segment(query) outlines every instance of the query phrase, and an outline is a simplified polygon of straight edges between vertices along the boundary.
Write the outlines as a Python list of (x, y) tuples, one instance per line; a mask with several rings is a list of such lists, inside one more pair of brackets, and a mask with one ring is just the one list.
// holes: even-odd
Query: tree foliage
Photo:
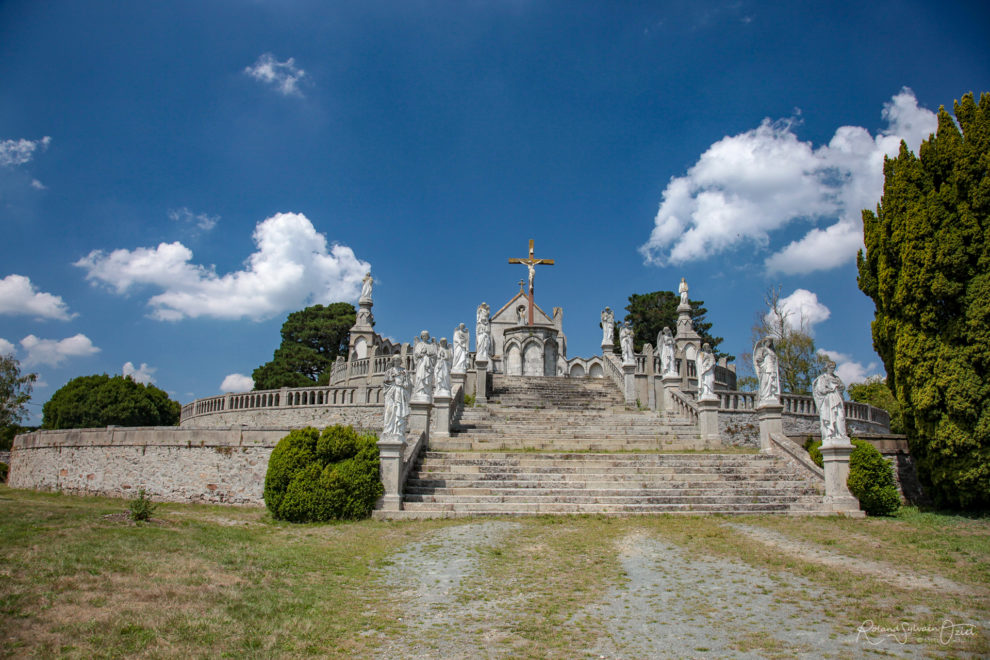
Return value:
[(369, 516), (376, 501), (384, 493), (380, 478), (380, 462), (376, 439), (373, 435), (358, 435), (351, 426), (332, 426), (321, 432), (311, 427), (292, 431), (277, 444), (269, 461), (263, 496), (267, 507), (274, 518), (294, 522), (314, 522), (338, 519), (357, 519)]
[(894, 433), (903, 433), (904, 429), (901, 417), (900, 405), (884, 378), (876, 377), (868, 379), (862, 383), (855, 383), (848, 386), (847, 391), (851, 400), (872, 405), (887, 411), (890, 415), (890, 430)]
[[(854, 438), (849, 438), (854, 447), (849, 458), (849, 475), (847, 479), (847, 486), (852, 494), (858, 499), (863, 510), (870, 516), (885, 516), (894, 514), (900, 508), (900, 498), (893, 472), (893, 467), (870, 442)], [(821, 452), (822, 440), (812, 440), (809, 436), (809, 441), (804, 445), (810, 457), (819, 467), (823, 467), (823, 458)]]
[(27, 412), (26, 406), (31, 396), (33, 385), (37, 378), (35, 373), (22, 374), (19, 361), (11, 355), (0, 355), (0, 430), (14, 426), (23, 419)]
[(327, 306), (317, 305), (289, 314), (281, 329), (282, 343), (274, 352), (273, 359), (253, 370), (254, 389), (276, 389), (282, 387), (303, 387), (326, 381), (329, 376), (329, 370), (338, 355), (346, 355), (349, 338), (349, 331), (356, 321), (355, 308), (350, 303), (338, 302)]
[[(676, 334), (678, 313), (677, 309), (681, 297), (673, 291), (656, 291), (644, 294), (633, 294), (629, 296), (629, 303), (625, 308), (627, 314), (625, 319), (632, 322), (634, 334), (634, 350), (640, 352), (645, 343), (651, 343), (656, 349), (657, 337), (664, 327), (669, 327)], [(706, 320), (707, 309), (703, 307), (704, 302), (700, 300), (689, 300), (692, 309), (691, 314), (695, 330), (703, 341), (710, 344), (716, 359), (724, 357), (732, 361), (735, 357), (719, 351), (718, 346), (723, 341), (723, 337), (716, 337), (710, 334), (712, 324)], [(618, 348), (618, 326), (614, 334)]]
[(937, 133), (921, 144), (917, 157), (902, 143), (898, 157), (884, 160), (884, 193), (876, 212), (863, 211), (865, 253), (858, 254), (859, 288), (875, 302), (876, 310), (872, 328), (874, 346), (886, 366), (889, 385), (901, 407), (904, 426), (920, 476), (938, 505), (966, 508), (990, 508), (990, 267), (990, 94), (984, 93), (977, 105), (970, 93), (954, 106), (956, 122), (944, 108), (939, 109)]
[[(810, 394), (813, 381), (823, 370), (828, 358), (817, 350), (806, 319), (796, 317), (780, 303), (780, 287), (769, 289), (764, 298), (764, 308), (757, 312), (751, 335), (753, 345), (763, 338), (774, 337), (774, 349), (778, 357), (781, 390), (786, 393), (806, 395)], [(750, 386), (755, 387), (758, 383), (753, 370), (751, 351), (743, 354), (740, 372), (748, 375), (740, 379), (740, 387)]]
[(51, 398), (43, 407), (42, 429), (63, 429), (101, 427), (110, 425), (125, 426), (170, 426), (178, 424), (181, 411), (180, 403), (170, 399), (167, 393), (157, 387), (136, 382), (129, 377), (118, 375), (113, 377), (103, 374), (74, 378), (54, 393)]

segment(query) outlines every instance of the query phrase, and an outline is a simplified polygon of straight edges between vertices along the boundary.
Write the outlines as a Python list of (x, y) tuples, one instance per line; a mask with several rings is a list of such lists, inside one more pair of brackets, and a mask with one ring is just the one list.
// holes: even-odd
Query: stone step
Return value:
[(528, 515), (569, 513), (574, 514), (628, 514), (695, 513), (736, 515), (783, 514), (800, 511), (813, 512), (817, 510), (815, 503), (774, 503), (770, 502), (728, 503), (717, 502), (709, 503), (696, 502), (686, 503), (651, 504), (557, 503), (549, 502), (508, 504), (490, 503), (444, 503), (408, 502), (406, 511), (443, 512), (448, 511), (474, 515)]
[(571, 487), (569, 484), (559, 488), (533, 488), (520, 492), (519, 488), (485, 487), (472, 488), (408, 486), (405, 493), (411, 500), (428, 501), (422, 498), (478, 497), (494, 496), (504, 497), (652, 497), (715, 496), (719, 495), (743, 497), (817, 496), (819, 492), (809, 486), (799, 484), (783, 486), (770, 482), (757, 482), (753, 484), (739, 484), (735, 487), (719, 489), (703, 488), (687, 483), (679, 487), (649, 488), (614, 488), (600, 489)]
[(579, 461), (583, 463), (598, 461), (606, 461), (616, 463), (638, 464), (651, 463), (672, 465), (709, 463), (728, 464), (760, 464), (777, 465), (781, 463), (772, 456), (755, 453), (744, 454), (732, 453), (662, 454), (650, 453), (640, 454), (580, 453), (538, 453), (490, 452), (477, 454), (435, 451), (429, 448), (422, 454), (422, 459), (441, 459), (445, 461), (468, 464), (474, 464), (487, 461), (507, 462), (514, 461), (518, 464), (537, 464), (562, 461)]
[(409, 495), (404, 499), (407, 504), (470, 505), (498, 504), (515, 505), (570, 504), (633, 505), (654, 505), (658, 506), (692, 504), (719, 505), (740, 505), (761, 503), (778, 505), (783, 504), (803, 503), (810, 504), (821, 499), (812, 495), (784, 493), (771, 496), (739, 495), (657, 495), (635, 496), (608, 495), (594, 496), (570, 496), (553, 494), (540, 496), (532, 495), (521, 496), (499, 495), (451, 496)]

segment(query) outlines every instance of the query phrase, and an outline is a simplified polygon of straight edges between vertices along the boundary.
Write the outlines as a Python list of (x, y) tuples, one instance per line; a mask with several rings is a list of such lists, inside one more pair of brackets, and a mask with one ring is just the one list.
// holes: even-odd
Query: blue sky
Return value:
[(879, 202), (882, 157), (905, 138), (913, 149), (933, 127), (933, 112), (967, 92), (990, 91), (989, 9), (983, 2), (485, 2), (11, 2), (0, 3), (0, 220), (4, 229), (0, 273), (0, 347), (40, 375), (32, 406), (34, 422), (51, 393), (74, 376), (128, 371), (165, 389), (181, 402), (218, 393), (228, 375), (249, 373), (272, 356), (285, 315), (308, 304), (355, 299), (367, 264), (374, 274), (376, 330), (405, 342), (422, 329), (447, 337), (484, 300), (496, 308), (512, 296), (525, 269), (507, 264), (535, 239), (537, 257), (555, 258), (557, 265), (537, 271), (537, 304), (563, 307), (570, 356), (598, 353), (600, 309), (623, 309), (630, 294), (671, 289), (685, 276), (731, 354), (749, 350), (750, 330), (768, 288), (778, 285), (795, 310), (802, 310), (820, 347), (837, 353), (846, 379), (883, 371), (870, 343), (871, 302), (856, 288), (854, 258), (861, 236), (860, 209)]

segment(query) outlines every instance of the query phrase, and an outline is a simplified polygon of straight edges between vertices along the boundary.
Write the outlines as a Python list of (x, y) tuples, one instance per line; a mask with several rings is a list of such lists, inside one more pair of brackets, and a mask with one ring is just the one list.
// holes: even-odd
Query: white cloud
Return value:
[(24, 164), (31, 161), (36, 151), (39, 150), (43, 151), (47, 148), (51, 141), (51, 137), (46, 136), (41, 139), (33, 141), (25, 139), (13, 140), (12, 139), (0, 141), (0, 166), (15, 166)]
[[(790, 329), (812, 334), (815, 325), (830, 318), (830, 311), (828, 307), (818, 301), (817, 294), (806, 289), (798, 288), (790, 295), (778, 300), (778, 308), (783, 321)], [(772, 310), (765, 315), (766, 323), (772, 328), (779, 328), (781, 321), (777, 313)]]
[(237, 373), (226, 375), (220, 387), (220, 391), (224, 393), (237, 393), (246, 392), (252, 390), (254, 386), (253, 380), (251, 377)]
[(44, 364), (55, 367), (70, 357), (79, 357), (91, 355), (101, 350), (94, 346), (89, 338), (82, 334), (60, 340), (46, 339), (40, 339), (32, 334), (22, 339), (20, 343), (27, 353), (27, 357), (23, 361), (25, 365)]
[(819, 353), (827, 356), (836, 363), (836, 373), (847, 387), (851, 384), (865, 382), (868, 378), (883, 377), (878, 372), (878, 364), (872, 361), (865, 366), (861, 363), (853, 360), (850, 355), (836, 351), (823, 349), (819, 349)]
[(36, 290), (28, 277), (12, 273), (0, 281), (0, 314), (18, 314), (33, 315), (37, 317), (61, 320), (67, 320), (73, 318), (77, 314), (70, 314), (67, 306), (61, 297)]
[(0, 355), (6, 356), (13, 355), (15, 351), (15, 346), (10, 342), (0, 337)]
[(148, 285), (162, 289), (161, 293), (149, 299), (153, 318), (171, 321), (200, 316), (227, 319), (249, 318), (258, 319), (268, 318), (318, 302), (353, 299), (357, 297), (363, 275), (370, 269), (370, 265), (356, 258), (351, 248), (336, 243), (328, 248), (325, 235), (317, 231), (303, 214), (279, 213), (258, 224), (253, 234), (257, 249), (245, 261), (245, 269), (219, 276), (213, 269), (190, 263), (194, 253), (179, 242), (161, 244), (156, 248), (119, 249), (108, 254), (97, 249), (74, 264), (87, 270), (87, 279), (104, 283), (122, 294), (133, 286)]
[(217, 216), (211, 216), (205, 213), (195, 213), (185, 207), (178, 209), (170, 210), (167, 215), (171, 220), (188, 224), (194, 224), (200, 230), (204, 232), (212, 230), (216, 225), (221, 217)]
[(888, 125), (875, 138), (864, 128), (849, 125), (838, 128), (828, 144), (815, 148), (797, 138), (792, 120), (773, 122), (766, 118), (759, 127), (738, 135), (725, 137), (707, 149), (684, 176), (672, 178), (666, 187), (650, 238), (639, 250), (650, 263), (677, 265), (710, 257), (748, 243), (767, 249), (773, 233), (795, 222), (813, 224), (824, 219), (834, 223), (824, 228), (812, 227), (805, 236), (770, 255), (764, 263), (768, 271), (794, 274), (833, 268), (852, 260), (862, 243), (861, 209), (875, 207), (882, 193), (884, 155), (896, 155), (902, 138), (914, 150), (937, 128), (936, 114), (918, 106), (913, 92), (905, 87), (886, 104), (881, 115)]
[(131, 377), (136, 382), (146, 384), (154, 384), (155, 381), (152, 375), (158, 369), (150, 366), (143, 362), (137, 369), (132, 362), (128, 361), (122, 366), (122, 375)]
[(31, 182), (31, 187), (37, 190), (44, 190), (48, 188), (45, 185), (37, 179), (33, 179)]
[(287, 96), (302, 96), (298, 83), (306, 76), (305, 71), (296, 67), (294, 57), (282, 62), (277, 61), (272, 53), (264, 53), (258, 59), (254, 65), (245, 68), (244, 72), (256, 80), (273, 87), (280, 93)]

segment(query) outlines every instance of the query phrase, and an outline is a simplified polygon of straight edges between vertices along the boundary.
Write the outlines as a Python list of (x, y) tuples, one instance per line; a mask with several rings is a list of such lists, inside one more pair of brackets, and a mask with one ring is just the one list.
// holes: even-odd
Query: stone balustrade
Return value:
[(694, 423), (698, 423), (700, 411), (694, 401), (678, 390), (674, 389), (670, 391), (671, 396), (671, 400), (675, 408), (674, 412), (676, 416), (682, 417), (688, 419)]
[(181, 412), (180, 425), (188, 425), (194, 423), (212, 426), (209, 417), (228, 418), (230, 413), (249, 411), (277, 411), (286, 409), (313, 408), (376, 407), (381, 405), (382, 389), (379, 384), (365, 387), (349, 386), (320, 386), (300, 388), (284, 388), (277, 390), (265, 390), (235, 394), (227, 394), (199, 399), (183, 406)]
[[(846, 401), (844, 405), (847, 421), (856, 421), (879, 425), (889, 428), (889, 412), (864, 403)], [(757, 396), (756, 392), (738, 391), (715, 391), (720, 400), (720, 411), (732, 411), (755, 410), (757, 403)], [(805, 395), (783, 394), (780, 398), (784, 415), (801, 415), (818, 418), (818, 412), (813, 397)]]

